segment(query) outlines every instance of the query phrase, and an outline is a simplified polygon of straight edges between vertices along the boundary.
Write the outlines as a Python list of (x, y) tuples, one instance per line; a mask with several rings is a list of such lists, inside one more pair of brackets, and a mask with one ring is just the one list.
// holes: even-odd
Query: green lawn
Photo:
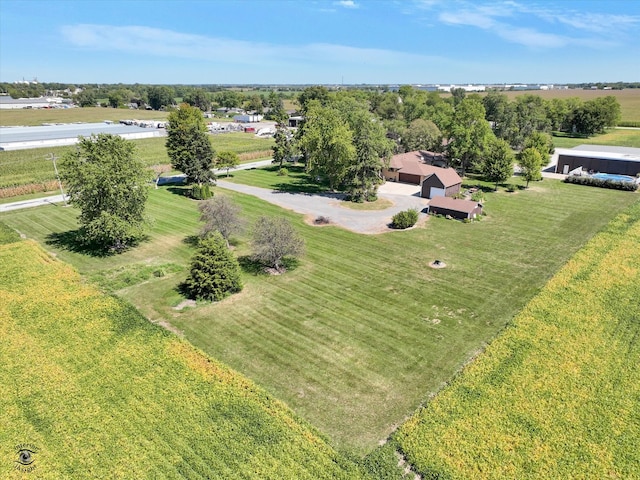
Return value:
[[(0, 425), (1, 479), (122, 478), (199, 478), (344, 479), (365, 478), (356, 465), (334, 450), (319, 432), (254, 383), (205, 355), (186, 341), (147, 321), (133, 307), (86, 284), (71, 266), (55, 260), (33, 241), (0, 245)], [(32, 464), (26, 467), (17, 463), (20, 446), (26, 443), (32, 451)]]
[[(185, 266), (193, 250), (187, 238), (198, 231), (196, 203), (165, 188), (150, 193), (149, 215), (155, 220), (148, 243), (120, 256), (107, 258), (89, 257), (76, 250), (68, 231), (76, 228), (75, 213), (71, 208), (49, 207), (2, 214), (0, 220), (45, 244), (46, 248), (102, 284), (117, 289), (125, 282), (130, 287), (116, 291), (154, 321), (169, 322), (205, 352), (249, 376), (331, 437), (337, 446), (359, 454), (370, 451), (486, 344), (519, 312), (547, 281), (585, 242), (618, 212), (638, 199), (637, 194), (563, 184), (548, 179), (525, 191), (486, 193), (485, 209), (489, 216), (470, 225), (433, 217), (422, 228), (380, 235), (358, 235), (332, 226), (319, 228), (306, 225), (300, 216), (248, 196), (226, 192), (241, 205), (249, 222), (263, 214), (289, 217), (306, 240), (307, 252), (295, 269), (280, 277), (256, 274), (247, 266), (244, 291), (222, 302), (178, 311), (171, 308), (182, 300), (174, 288), (186, 275), (174, 266)], [(234, 240), (236, 254), (242, 257), (250, 252), (246, 236)], [(437, 257), (448, 265), (446, 269), (432, 270), (426, 265)], [(161, 277), (144, 270), (151, 264), (166, 273)]]
[(169, 112), (93, 107), (86, 107), (84, 108), (54, 109), (26, 109), (4, 110), (0, 116), (0, 126), (37, 126), (46, 123), (101, 122), (105, 120), (118, 121), (122, 119), (155, 120), (165, 120)]
[(394, 438), (415, 469), (426, 478), (469, 479), (611, 478), (630, 479), (640, 476), (640, 367), (640, 201), (620, 214), (561, 270), (515, 319), (513, 323), (445, 390), (401, 427)]
[(560, 135), (552, 137), (555, 147), (562, 148), (572, 148), (579, 145), (586, 144), (607, 145), (640, 148), (640, 129), (635, 130), (619, 129), (613, 129), (604, 134), (594, 136), (587, 138), (577, 138)]

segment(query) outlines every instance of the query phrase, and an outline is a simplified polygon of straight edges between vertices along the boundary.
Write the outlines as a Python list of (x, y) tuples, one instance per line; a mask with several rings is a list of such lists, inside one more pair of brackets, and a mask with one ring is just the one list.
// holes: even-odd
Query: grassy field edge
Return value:
[(640, 393), (640, 373), (636, 367), (640, 359), (640, 324), (637, 317), (640, 307), (640, 201), (616, 217), (573, 256), (488, 347), (424, 407), (400, 427), (392, 439), (424, 478), (633, 478), (640, 468), (640, 458), (633, 439), (640, 438), (640, 409), (636, 401)]

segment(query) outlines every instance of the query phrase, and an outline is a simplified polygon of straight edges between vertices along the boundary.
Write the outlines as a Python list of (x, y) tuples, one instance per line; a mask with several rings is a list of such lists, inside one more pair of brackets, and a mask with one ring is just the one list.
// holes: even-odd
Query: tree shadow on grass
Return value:
[(196, 300), (196, 299), (187, 285), (186, 281), (184, 281), (175, 286), (175, 291), (177, 292), (184, 298), (190, 300)]
[(149, 240), (148, 234), (130, 244), (124, 245), (119, 249), (93, 243), (86, 242), (82, 237), (82, 229), (77, 229), (64, 232), (57, 232), (48, 234), (45, 238), (45, 244), (72, 252), (82, 254), (93, 257), (101, 258), (113, 256), (113, 255), (123, 253), (145, 241)]
[(64, 232), (57, 232), (48, 234), (45, 238), (45, 244), (72, 252), (86, 255), (94, 257), (106, 257), (114, 255), (116, 252), (105, 247), (87, 243), (82, 239), (81, 230), (77, 229)]
[(191, 195), (191, 187), (189, 186), (182, 186), (174, 185), (176, 186), (171, 186), (167, 188), (167, 192), (168, 191), (173, 194), (186, 197), (188, 198), (192, 198)]
[(255, 260), (248, 255), (238, 257), (238, 262), (242, 270), (246, 273), (251, 274), (255, 276), (262, 275), (266, 275), (265, 267), (262, 263)]
[(197, 247), (200, 239), (201, 237), (197, 235), (190, 235), (185, 237), (182, 241), (187, 245), (191, 246), (192, 247)]
[[(245, 272), (255, 276), (268, 275), (273, 270), (248, 255), (238, 257), (238, 261), (241, 268)], [(298, 267), (300, 263), (298, 259), (293, 257), (285, 257), (281, 262), (281, 271), (278, 273), (283, 273), (294, 270)]]

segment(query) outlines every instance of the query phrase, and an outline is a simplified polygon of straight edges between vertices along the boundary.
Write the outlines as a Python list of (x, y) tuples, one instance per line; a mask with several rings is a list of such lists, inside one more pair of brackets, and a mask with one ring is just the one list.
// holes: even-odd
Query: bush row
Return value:
[(640, 127), (640, 121), (621, 121), (616, 125), (619, 127)]
[(591, 186), (628, 191), (636, 191), (638, 188), (638, 184), (633, 182), (624, 182), (600, 179), (591, 177), (579, 176), (567, 176), (564, 181), (566, 183)]

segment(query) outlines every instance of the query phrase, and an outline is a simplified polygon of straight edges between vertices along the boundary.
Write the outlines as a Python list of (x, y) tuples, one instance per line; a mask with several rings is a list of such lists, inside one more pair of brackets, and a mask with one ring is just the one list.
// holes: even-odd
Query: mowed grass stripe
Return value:
[[(308, 227), (300, 216), (246, 195), (216, 190), (216, 195), (228, 195), (241, 206), (249, 224), (262, 214), (288, 217), (306, 240), (307, 252), (296, 268), (281, 276), (244, 274), (245, 290), (222, 302), (177, 312), (171, 308), (181, 300), (174, 288), (187, 271), (127, 288), (120, 293), (139, 307), (150, 319), (170, 322), (200, 347), (250, 376), (328, 434), (340, 446), (361, 454), (371, 450), (477, 351), (488, 343), (569, 257), (618, 210), (636, 200), (635, 194), (583, 188), (546, 180), (518, 193), (488, 192), (485, 207), (489, 215), (480, 222), (469, 225), (432, 217), (422, 228), (380, 235), (359, 235), (334, 227)], [(77, 259), (64, 250), (54, 249), (61, 258), (73, 258), (84, 273), (128, 261), (188, 264), (191, 246), (180, 240), (197, 232), (197, 203), (163, 189), (150, 191), (150, 214), (156, 218), (167, 212), (168, 223), (156, 222), (151, 231), (151, 241), (114, 259)], [(248, 232), (233, 239), (234, 253), (240, 257), (251, 252)], [(448, 263), (446, 269), (432, 270), (426, 265), (436, 257)], [(1, 217), (9, 224), (18, 219), (19, 212)]]

